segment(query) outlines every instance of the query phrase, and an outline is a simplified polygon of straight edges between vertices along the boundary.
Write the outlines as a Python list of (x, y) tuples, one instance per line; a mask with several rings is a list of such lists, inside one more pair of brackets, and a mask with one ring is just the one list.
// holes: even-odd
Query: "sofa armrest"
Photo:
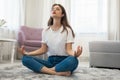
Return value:
[(24, 45), (24, 41), (26, 40), (24, 33), (21, 31), (19, 31), (18, 34), (18, 42), (19, 46)]

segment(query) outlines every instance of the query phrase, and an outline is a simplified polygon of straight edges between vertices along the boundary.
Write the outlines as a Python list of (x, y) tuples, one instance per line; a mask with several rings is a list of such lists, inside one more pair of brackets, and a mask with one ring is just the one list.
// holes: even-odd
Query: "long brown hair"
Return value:
[[(73, 37), (75, 37), (75, 35), (71, 27), (68, 22), (66, 12), (64, 8), (61, 4), (54, 4), (53, 3), (52, 8), (57, 5), (62, 9), (62, 14), (64, 14), (64, 15), (61, 19), (61, 23), (63, 26), (63, 31), (62, 32), (65, 30), (68, 32), (66, 27), (70, 28), (72, 32)], [(48, 26), (49, 26), (48, 30), (50, 27), (51, 25), (52, 27), (53, 23), (53, 18), (51, 16), (48, 21)]]

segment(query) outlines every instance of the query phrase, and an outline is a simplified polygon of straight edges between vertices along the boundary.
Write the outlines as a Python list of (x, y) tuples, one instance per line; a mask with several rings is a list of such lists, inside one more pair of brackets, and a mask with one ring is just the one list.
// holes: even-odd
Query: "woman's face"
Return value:
[(63, 17), (62, 10), (60, 7), (61, 6), (56, 5), (54, 6), (53, 7), (51, 11), (51, 17), (55, 18), (55, 17), (59, 18)]

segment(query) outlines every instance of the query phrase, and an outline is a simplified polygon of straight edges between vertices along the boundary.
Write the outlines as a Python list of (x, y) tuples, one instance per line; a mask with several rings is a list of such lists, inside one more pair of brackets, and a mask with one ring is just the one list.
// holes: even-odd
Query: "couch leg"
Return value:
[(88, 67), (92, 68), (95, 67), (91, 65)]

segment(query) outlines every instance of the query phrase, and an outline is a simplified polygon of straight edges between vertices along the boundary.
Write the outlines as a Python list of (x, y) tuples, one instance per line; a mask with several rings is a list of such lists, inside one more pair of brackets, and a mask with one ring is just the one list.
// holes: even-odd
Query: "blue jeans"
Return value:
[(71, 73), (77, 68), (78, 64), (78, 59), (76, 57), (72, 56), (50, 56), (49, 55), (48, 60), (42, 60), (42, 59), (31, 56), (28, 56), (24, 55), (22, 59), (22, 61), (23, 65), (32, 70), (35, 72), (41, 72), (42, 67), (46, 66), (46, 67), (50, 68), (55, 67), (55, 71), (58, 72), (71, 71)]

